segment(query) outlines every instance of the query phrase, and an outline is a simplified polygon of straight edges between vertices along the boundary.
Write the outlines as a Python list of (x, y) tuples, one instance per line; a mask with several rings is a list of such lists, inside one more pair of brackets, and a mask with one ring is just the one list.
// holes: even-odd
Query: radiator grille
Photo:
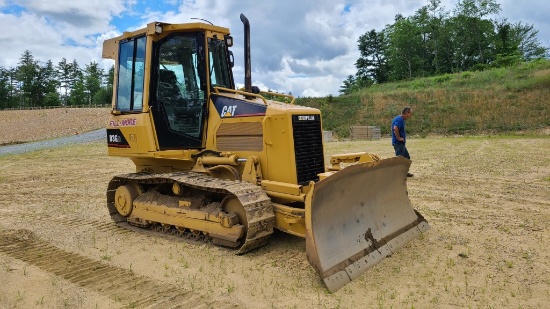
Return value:
[(217, 132), (216, 133), (216, 147), (218, 151), (262, 151), (263, 147), (263, 135), (262, 124), (258, 122), (244, 122), (242, 123), (222, 123)]
[(293, 123), (293, 131), (295, 155), (296, 162), (297, 180), (298, 184), (306, 185), (311, 181), (318, 181), (318, 174), (325, 171), (323, 151), (321, 123), (320, 120), (320, 115), (293, 115), (292, 121)]

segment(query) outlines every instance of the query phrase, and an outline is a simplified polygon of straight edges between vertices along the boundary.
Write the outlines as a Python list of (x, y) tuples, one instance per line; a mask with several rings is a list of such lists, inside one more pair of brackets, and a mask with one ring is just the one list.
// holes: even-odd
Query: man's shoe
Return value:
[(407, 173), (407, 177), (413, 177), (414, 175), (415, 174)]

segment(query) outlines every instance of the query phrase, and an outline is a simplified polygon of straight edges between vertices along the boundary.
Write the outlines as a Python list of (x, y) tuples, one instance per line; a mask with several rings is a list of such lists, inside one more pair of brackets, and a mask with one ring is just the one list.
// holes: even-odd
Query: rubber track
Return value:
[[(107, 192), (107, 207), (112, 218), (117, 223), (126, 223), (126, 218), (120, 215), (114, 205), (114, 198), (115, 192), (118, 187), (131, 181), (140, 184), (155, 184), (172, 183), (176, 182), (187, 187), (200, 190), (204, 192), (231, 195), (235, 195), (239, 200), (245, 209), (248, 223), (246, 239), (244, 243), (239, 249), (237, 253), (241, 254), (264, 245), (269, 237), (273, 232), (273, 228), (275, 221), (271, 200), (259, 186), (247, 182), (235, 181), (220, 179), (198, 173), (188, 172), (179, 172), (177, 173), (157, 174), (137, 173), (118, 175), (113, 178), (109, 184)], [(121, 226), (127, 228), (127, 224), (118, 224)]]
[(0, 252), (39, 268), (44, 271), (51, 273), (83, 288), (93, 291), (106, 296), (121, 304), (119, 308), (234, 308), (238, 305), (227, 302), (211, 301), (205, 296), (193, 291), (186, 291), (182, 288), (166, 283), (160, 283), (146, 277), (138, 275), (129, 270), (107, 264), (73, 253), (57, 248), (38, 238), (33, 232), (26, 230), (6, 230), (0, 229)]

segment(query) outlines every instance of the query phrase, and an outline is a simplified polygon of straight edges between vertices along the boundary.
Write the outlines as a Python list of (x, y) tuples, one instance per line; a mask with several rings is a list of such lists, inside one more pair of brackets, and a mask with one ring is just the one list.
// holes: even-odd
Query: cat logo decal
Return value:
[(222, 119), (223, 118), (227, 117), (231, 117), (235, 116), (235, 112), (237, 107), (237, 105), (232, 105), (234, 106), (223, 106), (221, 114)]
[(264, 104), (256, 102), (251, 102), (244, 99), (240, 99), (223, 96), (215, 94), (211, 94), (211, 98), (218, 113), (221, 118), (233, 118), (242, 117), (263, 116), (266, 114), (267, 104)]

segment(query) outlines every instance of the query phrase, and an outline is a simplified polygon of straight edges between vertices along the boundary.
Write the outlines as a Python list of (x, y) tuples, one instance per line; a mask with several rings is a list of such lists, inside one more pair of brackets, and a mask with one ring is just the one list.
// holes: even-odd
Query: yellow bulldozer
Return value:
[(245, 78), (244, 89), (237, 90), (233, 76), (234, 57), (230, 48), (234, 44), (229, 29), (202, 22), (175, 24), (152, 22), (144, 28), (104, 41), (103, 57), (115, 60), (112, 109), (107, 129), (108, 155), (131, 158), (136, 167), (136, 173), (114, 176), (107, 187), (107, 208), (113, 220), (119, 225), (139, 227), (232, 248), (239, 254), (264, 245), (275, 229), (305, 238), (306, 256), (331, 292), (337, 290), (428, 229), (428, 223), (411, 205), (407, 195), (406, 176), (411, 162), (403, 157), (382, 159), (370, 153), (353, 153), (332, 156), (326, 163), (324, 154), (321, 115), (318, 109), (295, 105), (293, 96), (260, 91), (251, 84), (250, 26), (247, 18), (241, 14), (240, 18), (244, 26), (244, 60)]

